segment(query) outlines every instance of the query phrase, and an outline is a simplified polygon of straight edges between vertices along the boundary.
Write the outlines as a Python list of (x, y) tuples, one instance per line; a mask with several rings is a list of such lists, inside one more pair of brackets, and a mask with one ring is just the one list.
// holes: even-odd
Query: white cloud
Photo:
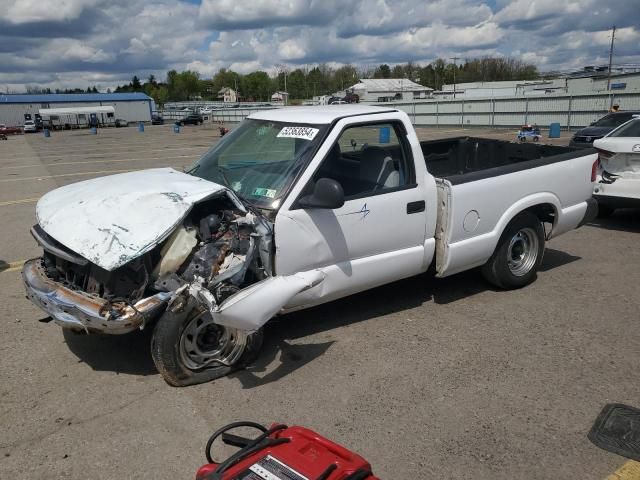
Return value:
[(439, 57), (458, 56), (464, 58), (486, 55), (515, 56), (523, 61), (535, 63), (541, 70), (573, 68), (606, 60), (611, 24), (619, 25), (616, 37), (616, 61), (640, 62), (640, 15), (636, 0), (617, 0), (615, 4), (594, 0), (495, 0), (489, 4), (480, 0), (303, 0), (203, 0), (200, 6), (180, 0), (0, 0), (0, 91), (5, 84), (20, 90), (21, 85), (39, 83), (49, 87), (88, 86), (98, 81), (105, 87), (129, 81), (134, 74), (143, 78), (152, 73), (161, 80), (169, 69), (192, 69), (209, 78), (220, 68), (229, 68), (245, 73), (258, 69), (272, 71), (274, 64), (285, 63), (293, 67), (323, 63), (339, 65), (413, 62), (424, 63)]
[(96, 4), (98, 0), (59, 0), (53, 1), (31, 0), (0, 0), (0, 17), (13, 24), (19, 24), (31, 22), (49, 22), (64, 21), (78, 18), (84, 9)]

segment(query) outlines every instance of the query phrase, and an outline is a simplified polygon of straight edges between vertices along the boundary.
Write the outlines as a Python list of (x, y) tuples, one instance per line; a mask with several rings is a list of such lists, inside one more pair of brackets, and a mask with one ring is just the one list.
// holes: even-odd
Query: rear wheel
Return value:
[(538, 268), (542, 260), (545, 244), (545, 237), (543, 225), (539, 218), (530, 212), (522, 212), (512, 220), (503, 233), (493, 254), (489, 260), (482, 268), (483, 274), (488, 281), (499, 288), (508, 289), (515, 289), (523, 287), (533, 282), (536, 278)]
[(262, 346), (263, 330), (252, 333), (214, 323), (210, 313), (204, 308), (195, 304), (195, 300), (190, 300), (181, 312), (173, 312), (169, 310), (160, 318), (154, 329), (151, 344), (151, 352), (155, 366), (168, 384), (179, 387), (207, 382), (224, 376), (247, 365), (256, 359)]

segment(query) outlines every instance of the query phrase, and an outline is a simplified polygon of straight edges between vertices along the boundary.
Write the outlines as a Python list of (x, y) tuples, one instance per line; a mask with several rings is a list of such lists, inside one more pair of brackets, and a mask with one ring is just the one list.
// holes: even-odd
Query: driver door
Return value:
[(411, 149), (401, 121), (348, 124), (326, 142), (330, 145), (311, 164), (316, 166), (311, 177), (300, 181), (305, 183), (297, 198), (309, 193), (319, 178), (331, 178), (341, 184), (345, 194), (344, 206), (334, 209), (300, 208), (295, 200), (286, 202), (275, 219), (276, 275), (286, 275), (320, 268), (326, 279), (318, 285), (298, 295), (286, 308), (293, 308), (320, 303), (420, 273), (432, 259), (425, 254), (426, 211), (424, 185), (417, 183)]

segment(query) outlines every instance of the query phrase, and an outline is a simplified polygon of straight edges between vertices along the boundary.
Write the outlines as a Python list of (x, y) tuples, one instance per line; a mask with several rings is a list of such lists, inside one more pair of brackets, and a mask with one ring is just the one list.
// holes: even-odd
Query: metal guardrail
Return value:
[[(536, 124), (543, 128), (556, 121), (565, 129), (572, 129), (587, 126), (607, 113), (614, 99), (620, 103), (621, 110), (640, 110), (640, 92), (617, 93), (613, 94), (609, 93), (576, 95), (549, 95), (530, 97), (505, 97), (420, 100), (408, 102), (373, 103), (380, 106), (390, 106), (406, 112), (415, 126), (504, 127), (516, 127), (526, 124)], [(246, 106), (214, 110), (212, 114), (207, 115), (207, 121), (226, 123), (238, 123), (252, 113), (281, 107), (273, 105), (268, 107), (258, 106)], [(177, 120), (190, 112), (177, 110), (163, 110), (164, 120)]]
[[(215, 109), (212, 113), (202, 114), (205, 122), (222, 123), (238, 123), (251, 114), (260, 111), (279, 108), (278, 106), (271, 106), (263, 107), (255, 106), (253, 107), (245, 107), (233, 108)], [(173, 122), (181, 119), (193, 112), (189, 110), (175, 109), (163, 109), (156, 112), (164, 118), (165, 122)]]
[(506, 127), (515, 127), (525, 124), (536, 124), (543, 127), (556, 122), (566, 129), (584, 127), (606, 114), (614, 99), (620, 104), (621, 110), (640, 110), (640, 92), (628, 92), (630, 93), (569, 95), (548, 95), (537, 97), (470, 98), (408, 102), (397, 102), (377, 104), (384, 106), (390, 105), (406, 112), (410, 117), (413, 124), (417, 126)]

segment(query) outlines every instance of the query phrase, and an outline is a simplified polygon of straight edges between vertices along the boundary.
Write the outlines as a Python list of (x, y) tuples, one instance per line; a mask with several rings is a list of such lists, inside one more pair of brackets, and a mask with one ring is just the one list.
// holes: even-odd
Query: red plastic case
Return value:
[[(371, 471), (371, 465), (362, 457), (306, 428), (298, 426), (294, 426), (274, 432), (269, 438), (290, 438), (290, 442), (268, 447), (249, 456), (223, 473), (223, 480), (317, 480), (333, 463), (337, 467), (327, 475), (320, 478), (327, 480), (340, 480), (345, 479), (359, 470)], [(196, 474), (196, 480), (211, 480), (218, 465), (213, 463), (202, 466)], [(368, 480), (380, 480), (376, 477), (371, 474), (357, 477)]]

